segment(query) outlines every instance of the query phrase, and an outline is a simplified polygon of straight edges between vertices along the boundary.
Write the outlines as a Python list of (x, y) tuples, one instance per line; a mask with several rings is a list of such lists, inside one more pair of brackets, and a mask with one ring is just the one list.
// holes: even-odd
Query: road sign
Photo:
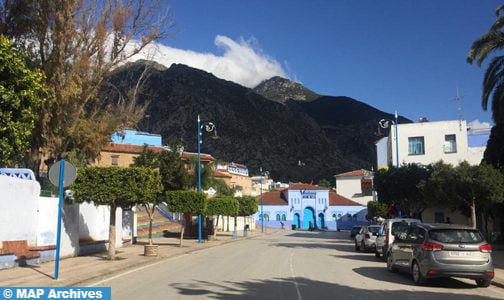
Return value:
[[(70, 185), (75, 181), (76, 177), (76, 168), (70, 163), (66, 161), (64, 161), (64, 170), (63, 183), (63, 187), (66, 187)], [(60, 169), (61, 161), (58, 161), (50, 167), (49, 172), (49, 179), (52, 184), (56, 186), (59, 186), (60, 178)]]

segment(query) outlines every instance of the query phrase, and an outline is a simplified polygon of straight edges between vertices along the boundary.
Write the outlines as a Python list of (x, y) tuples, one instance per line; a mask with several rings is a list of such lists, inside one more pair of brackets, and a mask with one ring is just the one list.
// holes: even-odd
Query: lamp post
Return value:
[[(201, 138), (202, 134), (201, 130), (204, 128), (206, 132), (210, 132), (214, 131), (215, 133), (215, 137), (217, 136), (217, 132), (216, 127), (212, 122), (208, 122), (208, 121), (201, 122), (199, 114), (198, 114), (197, 118), (198, 136), (198, 144), (197, 148), (198, 152), (197, 158), (198, 172), (198, 192), (201, 192), (201, 142), (202, 144)], [(198, 216), (198, 243), (202, 243), (202, 236), (201, 213), (199, 213)]]
[(396, 110), (395, 112), (395, 120), (385, 119), (380, 120), (379, 123), (380, 127), (385, 128), (387, 128), (391, 125), (389, 124), (393, 124), (395, 128), (395, 134), (396, 154), (396, 167), (399, 168), (399, 158), (398, 139), (398, 114)]
[(265, 220), (263, 209), (263, 197), (262, 190), (263, 176), (265, 175), (269, 175), (269, 172), (267, 171), (263, 172), (262, 169), (262, 167), (260, 167), (260, 198), (261, 214), (260, 212), (261, 218), (261, 232), (264, 233), (264, 218)]

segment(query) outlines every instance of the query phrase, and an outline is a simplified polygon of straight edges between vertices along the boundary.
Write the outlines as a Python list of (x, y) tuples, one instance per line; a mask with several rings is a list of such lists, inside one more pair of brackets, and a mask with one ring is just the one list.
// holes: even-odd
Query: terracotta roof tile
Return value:
[(232, 178), (232, 176), (224, 172), (217, 171), (213, 171), (213, 177), (224, 178)]
[(290, 185), (287, 189), (292, 190), (330, 190), (330, 188), (326, 187), (322, 187), (317, 185), (307, 184), (297, 183), (299, 184), (294, 184)]
[[(288, 205), (288, 200), (285, 198), (283, 193), (279, 191), (272, 191), (270, 192), (266, 192), (262, 194), (263, 198), (263, 205)], [(257, 198), (258, 204), (260, 204), (261, 198), (260, 194)]]
[(345, 197), (338, 194), (334, 192), (330, 192), (329, 195), (329, 205), (332, 206), (362, 206), (362, 205)]
[(370, 174), (370, 171), (362, 169), (358, 170), (356, 170), (348, 172), (342, 173), (335, 175), (335, 177), (349, 177), (366, 176)]
[[(216, 161), (216, 160), (212, 155), (203, 153), (200, 153), (200, 159), (206, 161)], [(183, 152), (181, 156), (182, 159), (187, 159), (193, 157), (197, 158), (197, 153), (187, 152)]]
[[(145, 146), (126, 144), (110, 143), (108, 144), (102, 148), (102, 151), (108, 152), (123, 153), (127, 153), (140, 154)], [(147, 146), (147, 148), (157, 153), (161, 153), (161, 152), (165, 151), (165, 148), (157, 146)]]

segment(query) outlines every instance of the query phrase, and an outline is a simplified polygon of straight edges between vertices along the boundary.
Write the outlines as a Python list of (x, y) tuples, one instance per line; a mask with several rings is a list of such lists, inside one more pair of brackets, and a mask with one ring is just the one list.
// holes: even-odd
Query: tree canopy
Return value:
[(10, 40), (4, 36), (0, 35), (0, 147), (0, 167), (5, 166), (13, 167), (22, 160), (30, 145), (30, 140), (38, 115), (38, 109), (44, 101), (45, 93), (45, 89), (42, 84), (44, 77), (40, 71), (34, 71), (30, 70), (25, 61), (25, 57), (15, 50)]
[(237, 197), (237, 198), (239, 202), (239, 216), (250, 216), (254, 214), (258, 211), (258, 202), (256, 198), (257, 197), (249, 196), (243, 196), (241, 197)]
[(240, 205), (237, 199), (233, 197), (227, 196), (216, 196), (218, 197), (209, 198), (207, 204), (207, 208), (205, 214), (211, 216), (217, 215), (230, 216), (237, 216), (239, 212)]
[(157, 203), (160, 199), (162, 192), (161, 178), (156, 170), (138, 167), (125, 168), (117, 167), (84, 167), (78, 169), (78, 174), (76, 180), (70, 187), (74, 193), (74, 197), (77, 202), (91, 202), (97, 205), (110, 205), (109, 242), (108, 256), (111, 260), (115, 258), (115, 224), (116, 208), (119, 207), (127, 208), (141, 204)]
[(207, 203), (207, 199), (205, 194), (192, 191), (170, 191), (166, 192), (166, 201), (168, 209), (172, 212), (187, 213), (204, 214), (206, 211)]

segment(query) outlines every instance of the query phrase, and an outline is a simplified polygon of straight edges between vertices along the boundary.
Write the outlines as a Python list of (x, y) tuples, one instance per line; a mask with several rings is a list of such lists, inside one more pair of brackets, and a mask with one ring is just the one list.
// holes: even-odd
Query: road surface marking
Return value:
[(294, 250), (292, 250), (289, 261), (290, 265), (291, 274), (297, 294), (298, 298), (298, 300), (302, 300), (302, 298), (296, 278), (294, 273), (293, 264), (293, 260)]

